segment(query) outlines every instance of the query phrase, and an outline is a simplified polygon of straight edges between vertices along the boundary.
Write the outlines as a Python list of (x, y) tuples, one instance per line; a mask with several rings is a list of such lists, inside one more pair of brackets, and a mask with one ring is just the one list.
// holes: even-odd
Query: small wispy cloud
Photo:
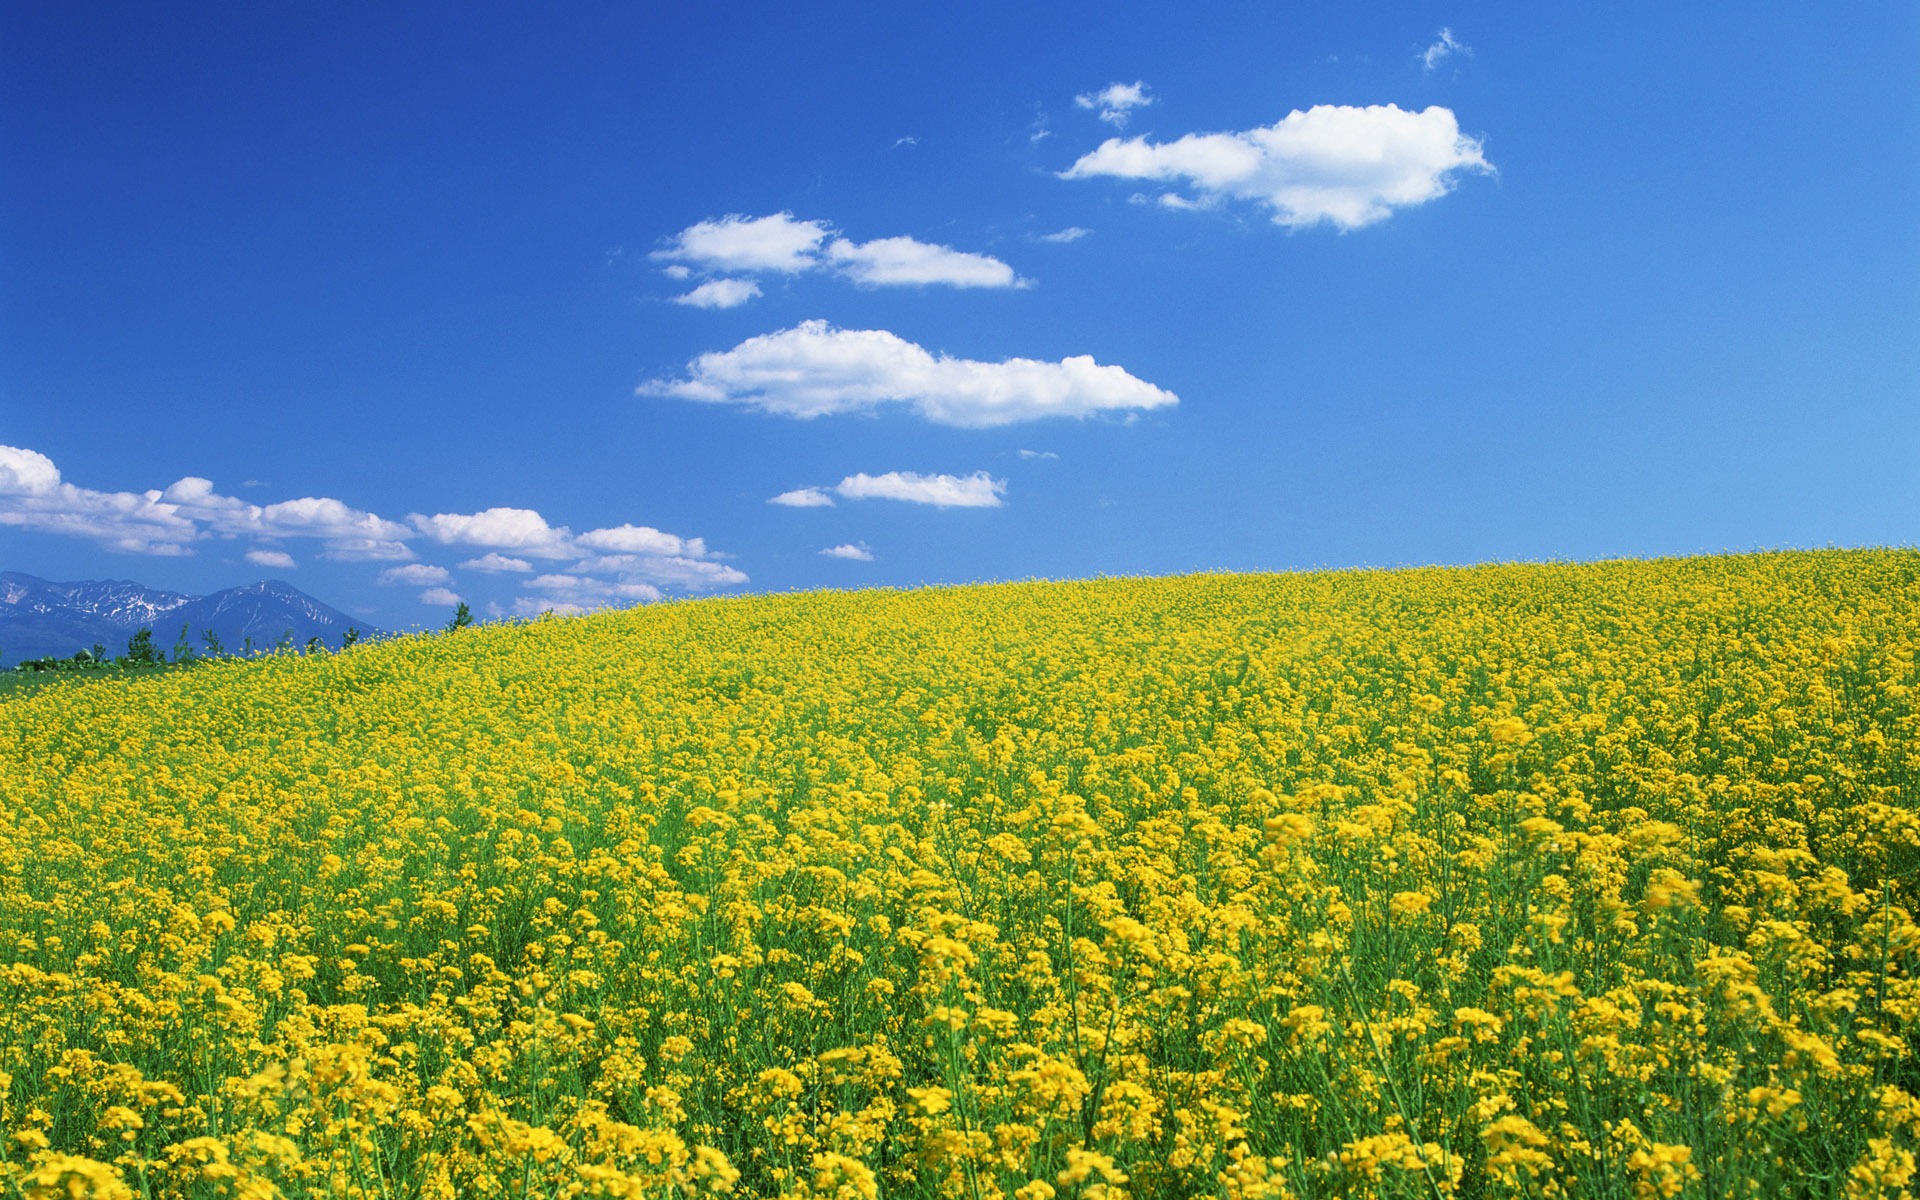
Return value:
[(728, 277), (710, 280), (673, 299), (674, 304), (707, 309), (728, 309), (744, 304), (762, 294), (760, 286), (754, 281)]
[(875, 561), (875, 556), (865, 543), (857, 544), (842, 544), (822, 549), (818, 553), (823, 556), (853, 561), (870, 562)]
[(255, 549), (247, 552), (244, 557), (247, 562), (257, 565), (279, 569), (295, 569), (297, 565), (292, 556), (284, 551), (264, 549)]
[(1036, 235), (1033, 240), (1043, 243), (1058, 244), (1066, 244), (1074, 242), (1089, 235), (1092, 231), (1083, 227), (1071, 226), (1051, 233)]
[(689, 225), (652, 256), (670, 278), (683, 281), (697, 275), (714, 276), (673, 300), (679, 304), (712, 309), (732, 308), (761, 295), (759, 285), (742, 274), (828, 272), (862, 286), (947, 286), (959, 288), (1016, 288), (1030, 286), (1006, 263), (994, 257), (901, 235), (860, 242), (844, 237), (826, 221), (797, 219), (790, 211), (754, 218), (733, 214)]
[(1077, 95), (1074, 102), (1078, 108), (1094, 111), (1099, 119), (1122, 129), (1127, 123), (1133, 110), (1154, 103), (1153, 99), (1147, 95), (1147, 85), (1140, 80), (1130, 84), (1116, 82), (1101, 90)]
[(781, 506), (798, 508), (821, 507), (830, 507), (834, 505), (833, 498), (820, 488), (812, 487), (803, 487), (784, 492), (768, 499), (768, 503)]
[(418, 586), (447, 583), (452, 576), (444, 567), (420, 563), (410, 563), (405, 565), (386, 569), (379, 573), (378, 582), (384, 585), (398, 585)]
[(533, 569), (532, 564), (524, 559), (507, 556), (496, 552), (489, 552), (482, 556), (459, 563), (460, 569), (473, 570), (489, 573), (530, 573)]
[(1453, 56), (1470, 56), (1472, 52), (1471, 48), (1458, 40), (1450, 28), (1444, 27), (1439, 30), (1434, 42), (1417, 55), (1421, 62), (1425, 71), (1430, 73), (1436, 69), (1440, 63)]
[(834, 488), (837, 494), (846, 499), (883, 499), (928, 505), (940, 508), (980, 508), (1003, 507), (1007, 484), (982, 470), (963, 477), (946, 474), (925, 475), (913, 472), (894, 471), (877, 476), (861, 473), (846, 477)]
[(1029, 449), (1020, 449), (1017, 453), (1022, 460), (1057, 460), (1060, 456), (1053, 451), (1040, 451)]

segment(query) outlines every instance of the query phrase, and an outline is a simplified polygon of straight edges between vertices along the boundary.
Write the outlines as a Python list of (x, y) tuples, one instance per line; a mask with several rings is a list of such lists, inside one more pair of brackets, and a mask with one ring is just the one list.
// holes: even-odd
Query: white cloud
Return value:
[[(550, 525), (536, 510), (495, 506), (472, 514), (411, 515), (403, 525), (328, 497), (305, 497), (262, 506), (218, 493), (209, 479), (188, 475), (161, 492), (101, 492), (69, 485), (46, 454), (0, 445), (0, 525), (88, 538), (114, 550), (155, 555), (187, 555), (195, 541), (211, 538), (319, 539), (324, 557), (333, 561), (407, 564), (382, 570), (379, 582), (415, 586), (447, 584), (451, 577), (445, 567), (415, 562), (407, 540), (422, 536), (441, 543), (479, 546), (488, 552), (461, 565), (479, 571), (532, 573), (530, 558), (573, 560), (588, 573), (618, 575), (610, 587), (709, 589), (747, 582), (747, 575), (726, 563), (699, 538), (685, 538), (647, 526), (629, 524), (593, 530), (576, 538), (567, 527)], [(291, 570), (297, 561), (285, 550), (257, 547), (246, 552), (247, 562)]]
[(53, 494), (61, 484), (60, 472), (50, 458), (36, 451), (8, 446), (0, 446), (0, 495), (13, 496), (43, 496)]
[(784, 492), (769, 499), (767, 503), (784, 506), (800, 508), (811, 507), (830, 507), (835, 504), (830, 495), (817, 487), (804, 487)]
[(919, 137), (909, 135), (896, 138), (894, 142), (890, 148), (895, 149), (899, 148), (903, 146), (910, 147), (919, 145)]
[(705, 353), (691, 362), (686, 379), (648, 381), (637, 392), (710, 403), (734, 404), (797, 418), (870, 411), (887, 404), (904, 404), (927, 420), (943, 425), (980, 428), (1048, 417), (1083, 417), (1102, 412), (1149, 409), (1178, 404), (1177, 395), (1134, 377), (1118, 366), (1097, 364), (1091, 356), (1074, 356), (1055, 362), (1018, 358), (995, 363), (938, 356), (885, 330), (839, 330), (817, 319), (784, 331), (750, 338), (729, 351)]
[(1037, 451), (1029, 449), (1019, 449), (1017, 455), (1023, 460), (1057, 460), (1060, 455), (1051, 451)]
[[(572, 614), (603, 608), (630, 606), (639, 603), (660, 600), (663, 594), (659, 588), (649, 584), (603, 580), (570, 573), (552, 573), (538, 576), (524, 583), (525, 588), (545, 594), (527, 606), (539, 605), (541, 611), (551, 608), (558, 612), (561, 608)], [(516, 611), (524, 611), (521, 603), (516, 603)]]
[(705, 557), (708, 552), (702, 539), (684, 539), (651, 527), (625, 524), (616, 527), (593, 530), (579, 536), (576, 541), (579, 546), (599, 551), (628, 554)]
[[(574, 581), (575, 593), (562, 598), (571, 603), (595, 606), (658, 598), (662, 588), (702, 590), (746, 583), (747, 574), (718, 561), (702, 539), (683, 537), (648, 526), (629, 524), (591, 530), (576, 536), (567, 527), (550, 525), (539, 513), (527, 509), (495, 508), (472, 514), (440, 514), (430, 517), (415, 514), (409, 518), (417, 531), (438, 541), (514, 550), (528, 557), (571, 561), (565, 572), (542, 574), (524, 585), (548, 591)], [(533, 566), (525, 559), (492, 552), (467, 564), (481, 570), (529, 572)]]
[(1095, 111), (1099, 119), (1117, 127), (1125, 127), (1133, 109), (1152, 104), (1154, 100), (1146, 94), (1147, 88), (1144, 82), (1136, 81), (1132, 84), (1114, 83), (1099, 91), (1077, 95), (1074, 102), (1078, 108)]
[(260, 525), (266, 532), (286, 536), (305, 536), (340, 539), (364, 539), (397, 540), (407, 536), (407, 527), (351, 507), (336, 499), (305, 497), (264, 506), (260, 511)]
[(701, 221), (681, 231), (666, 248), (655, 252), (652, 257), (705, 271), (798, 273), (818, 267), (817, 249), (832, 231), (823, 221), (799, 221), (789, 211), (758, 218), (732, 214), (713, 220)]
[(681, 555), (614, 554), (582, 559), (568, 565), (569, 573), (585, 575), (610, 575), (625, 583), (683, 587), (692, 590), (731, 586), (747, 582), (747, 574), (724, 563)]
[(98, 491), (66, 483), (50, 457), (30, 449), (0, 445), (0, 525), (89, 539), (115, 551), (177, 557), (192, 553), (187, 544), (199, 537), (199, 526), (155, 489), (140, 493)]
[(538, 597), (523, 597), (515, 600), (512, 610), (515, 615), (529, 618), (550, 615), (565, 617), (585, 615), (592, 610), (587, 606)]
[(414, 558), (413, 552), (403, 541), (375, 539), (349, 539), (333, 539), (325, 543), (324, 557), (333, 561), (356, 562), (405, 561)]
[(931, 505), (942, 508), (955, 507), (1002, 507), (1006, 482), (992, 478), (986, 471), (978, 471), (968, 476), (932, 475), (896, 471), (877, 476), (860, 473), (845, 478), (834, 489), (841, 497), (849, 499), (885, 499)]
[(304, 497), (262, 506), (217, 492), (209, 479), (189, 475), (176, 481), (161, 493), (162, 498), (184, 516), (204, 526), (210, 532), (229, 536), (245, 534), (270, 537), (309, 537), (350, 541), (396, 541), (410, 535), (406, 527), (328, 497)]
[(526, 560), (502, 555), (496, 552), (490, 552), (480, 557), (459, 563), (461, 569), (493, 573), (516, 572), (526, 573), (533, 570), (532, 564)]
[(965, 288), (1004, 288), (1025, 286), (1008, 264), (990, 256), (959, 251), (946, 246), (921, 242), (909, 236), (896, 236), (856, 244), (844, 238), (833, 241), (827, 249), (827, 258), (856, 284), (868, 286), (940, 284)]
[(630, 568), (623, 578), (630, 581), (636, 578), (650, 580), (661, 585), (696, 590), (737, 586), (748, 582), (748, 575), (728, 564), (682, 556), (646, 557)]
[(759, 285), (753, 281), (735, 278), (720, 278), (707, 281), (684, 294), (673, 298), (674, 303), (694, 307), (709, 309), (727, 309), (742, 305), (762, 294)]
[(447, 583), (451, 577), (449, 572), (443, 567), (421, 563), (412, 563), (386, 569), (380, 572), (378, 580), (382, 585), (395, 584), (418, 586)]
[[(1203, 196), (1196, 199), (1191, 199), (1177, 193), (1170, 192), (1151, 198), (1151, 202), (1155, 203), (1161, 207), (1176, 211), (1204, 211), (1220, 207), (1221, 199), (1217, 196)], [(1137, 204), (1147, 202), (1150, 198), (1137, 194), (1129, 199)]]
[[(800, 221), (788, 211), (755, 219), (735, 214), (687, 227), (652, 257), (670, 261), (665, 269), (672, 278), (684, 280), (696, 273), (798, 273), (827, 268), (863, 286), (915, 286), (938, 285), (972, 288), (1003, 288), (1027, 286), (1007, 264), (993, 257), (897, 235), (859, 243), (838, 235), (826, 221)], [(676, 303), (705, 308), (732, 308), (762, 294), (758, 284), (745, 278), (711, 278), (675, 299)]]
[(462, 597), (457, 593), (445, 587), (431, 587), (420, 593), (420, 600), (423, 604), (435, 606), (446, 606), (457, 605), (462, 602)]
[(512, 549), (536, 557), (561, 558), (571, 556), (570, 533), (565, 527), (551, 527), (537, 511), (510, 507), (493, 507), (474, 514), (410, 514), (408, 521), (416, 532), (445, 544), (461, 544), (500, 549)]
[(863, 542), (859, 544), (842, 544), (822, 549), (818, 553), (823, 556), (854, 561), (869, 562), (875, 561), (875, 556)]
[(1034, 240), (1044, 243), (1057, 244), (1066, 244), (1071, 243), (1089, 235), (1092, 231), (1083, 227), (1071, 226), (1052, 233), (1037, 235)]
[(1461, 134), (1453, 111), (1437, 105), (1415, 113), (1390, 104), (1364, 107), (1325, 105), (1291, 113), (1273, 125), (1242, 132), (1193, 134), (1159, 145), (1142, 138), (1111, 138), (1073, 164), (1061, 177), (1076, 180), (1100, 176), (1182, 182), (1200, 194), (1165, 203), (1192, 205), (1231, 198), (1261, 202), (1272, 209), (1274, 222), (1297, 230), (1325, 221), (1347, 231), (1385, 220), (1394, 209), (1425, 203), (1449, 192), (1459, 172), (1492, 172), (1479, 141)]
[(1436, 36), (1436, 40), (1417, 56), (1422, 61), (1424, 71), (1431, 72), (1443, 61), (1455, 54), (1469, 56), (1473, 53), (1471, 48), (1460, 42), (1455, 36), (1450, 28), (1442, 27)]

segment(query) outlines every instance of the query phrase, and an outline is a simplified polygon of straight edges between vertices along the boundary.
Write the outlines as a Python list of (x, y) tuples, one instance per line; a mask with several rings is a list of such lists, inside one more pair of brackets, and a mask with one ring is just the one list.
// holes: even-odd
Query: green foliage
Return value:
[(152, 628), (141, 628), (129, 639), (127, 653), (124, 658), (129, 664), (149, 665), (158, 663), (161, 659), (159, 653), (154, 646)]

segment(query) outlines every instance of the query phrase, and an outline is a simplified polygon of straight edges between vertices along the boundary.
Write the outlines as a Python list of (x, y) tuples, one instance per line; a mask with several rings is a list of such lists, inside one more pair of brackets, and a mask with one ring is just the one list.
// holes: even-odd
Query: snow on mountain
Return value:
[[(316, 636), (329, 647), (340, 647), (353, 619), (282, 581), (263, 581), (197, 597), (122, 580), (54, 582), (16, 572), (0, 572), (0, 666), (49, 655), (65, 657), (99, 643), (112, 655), (124, 651), (128, 638), (142, 628), (152, 629), (155, 648), (169, 653), (183, 633), (196, 654), (208, 651), (210, 632), (225, 652), (270, 648), (284, 639), (300, 647)], [(373, 636), (381, 631), (362, 625), (362, 635)]]

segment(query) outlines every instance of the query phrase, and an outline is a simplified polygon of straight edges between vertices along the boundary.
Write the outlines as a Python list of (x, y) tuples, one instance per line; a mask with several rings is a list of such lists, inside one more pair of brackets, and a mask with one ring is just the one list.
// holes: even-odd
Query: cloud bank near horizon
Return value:
[(453, 578), (447, 567), (417, 561), (415, 542), (486, 551), (458, 567), (490, 573), (532, 573), (531, 558), (565, 563), (574, 576), (599, 580), (596, 585), (555, 586), (556, 572), (540, 576), (524, 585), (544, 593), (564, 592), (563, 602), (659, 597), (665, 589), (702, 590), (743, 585), (749, 577), (706, 546), (705, 541), (631, 523), (574, 533), (530, 509), (497, 506), (472, 513), (410, 514), (404, 522), (390, 520), (328, 497), (304, 497), (262, 506), (219, 493), (209, 479), (188, 475), (165, 488), (136, 492), (94, 490), (67, 482), (49, 456), (28, 448), (0, 445), (0, 525), (88, 540), (115, 552), (160, 556), (189, 556), (202, 543), (248, 539), (245, 561), (287, 570), (296, 560), (278, 544), (291, 538), (320, 540), (323, 557), (337, 561), (397, 563), (379, 572), (378, 583), (415, 586), (447, 584)]

